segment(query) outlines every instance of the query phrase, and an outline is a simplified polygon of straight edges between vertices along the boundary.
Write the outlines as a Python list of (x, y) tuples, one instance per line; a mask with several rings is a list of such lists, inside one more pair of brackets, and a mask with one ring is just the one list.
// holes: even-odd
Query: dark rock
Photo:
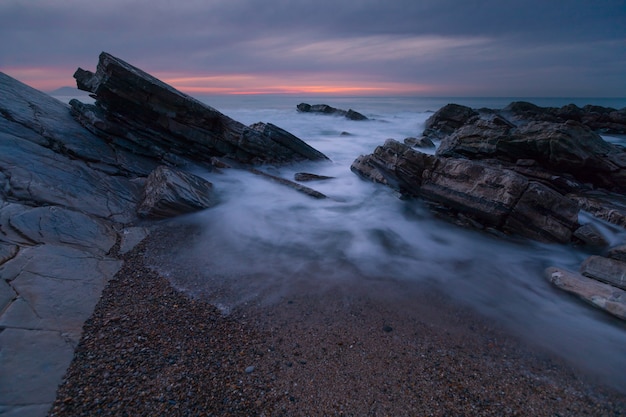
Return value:
[(603, 140), (599, 135), (580, 123), (571, 121), (565, 123), (531, 122), (516, 128), (507, 125), (494, 123), (494, 119), (486, 120), (478, 119), (457, 129), (443, 140), (437, 152), (437, 156), (454, 157), (462, 157), (474, 159), (496, 159), (514, 164), (521, 160), (531, 160), (545, 171), (570, 175), (582, 183), (590, 183), (596, 186), (611, 189), (622, 189), (626, 187), (626, 174), (625, 170), (626, 154), (619, 148)]
[(607, 257), (614, 259), (619, 261), (626, 262), (626, 245), (619, 245), (621, 246), (614, 247), (609, 250), (607, 254)]
[(301, 103), (296, 106), (299, 112), (310, 113), (318, 113), (332, 115), (342, 116), (352, 120), (358, 121), (363, 120), (368, 120), (368, 118), (362, 114), (351, 109), (347, 110), (338, 109), (328, 105), (324, 104), (319, 104), (311, 105), (307, 103)]
[(469, 107), (455, 104), (448, 104), (436, 112), (425, 121), (425, 129), (423, 135), (432, 139), (435, 140), (441, 139), (475, 118), (478, 117), (478, 113)]
[(404, 144), (405, 144), (412, 147), (421, 148), (433, 148), (436, 146), (435, 145), (432, 141), (432, 140), (426, 137), (422, 137), (418, 139), (414, 137), (408, 137), (403, 140)]
[(587, 223), (578, 228), (574, 233), (574, 236), (585, 244), (590, 246), (603, 248), (608, 246), (609, 243), (598, 229), (597, 227), (590, 223)]
[(146, 183), (143, 198), (136, 211), (141, 217), (156, 218), (166, 218), (202, 210), (214, 206), (217, 202), (213, 194), (211, 183), (195, 175), (163, 166), (159, 166), (149, 176)]
[(357, 158), (350, 169), (364, 178), (388, 185), (406, 195), (418, 197), (436, 203), (477, 221), (484, 226), (511, 232), (542, 241), (568, 242), (574, 230), (578, 228), (578, 205), (553, 190), (539, 183), (532, 181), (513, 171), (494, 167), (465, 159), (440, 157), (424, 154), (393, 140), (387, 140), (383, 146), (377, 147), (373, 154)]
[(325, 180), (333, 179), (334, 177), (320, 175), (309, 173), (297, 173), (293, 176), (295, 181), (304, 182), (314, 181)]
[(582, 275), (601, 281), (626, 291), (626, 263), (618, 260), (594, 255), (587, 258), (580, 267), (580, 271)]
[(99, 136), (111, 142), (123, 145), (134, 151), (166, 162), (174, 156), (209, 165), (212, 157), (225, 156), (244, 163), (257, 163), (261, 162), (284, 163), (301, 160), (327, 159), (324, 155), (307, 145), (298, 138), (272, 126), (263, 131), (249, 128), (166, 84), (137, 68), (104, 52), (100, 56), (96, 73), (79, 69), (74, 74), (79, 88), (92, 93), (96, 100), (95, 105), (87, 105), (74, 100), (70, 102), (75, 116), (82, 124)]
[(592, 105), (587, 105), (581, 108), (573, 104), (569, 104), (560, 108), (550, 107), (542, 107), (526, 102), (513, 102), (502, 110), (502, 114), (511, 119), (519, 122), (526, 123), (532, 121), (542, 121), (558, 123), (564, 123), (568, 121), (575, 121), (583, 124), (595, 131), (616, 134), (626, 134), (626, 109), (617, 110), (612, 108)]
[(250, 168), (249, 171), (256, 175), (262, 176), (280, 184), (287, 186), (307, 195), (318, 199), (322, 199), (327, 198), (327, 196), (315, 190), (310, 188), (286, 179), (258, 170), (259, 169)]

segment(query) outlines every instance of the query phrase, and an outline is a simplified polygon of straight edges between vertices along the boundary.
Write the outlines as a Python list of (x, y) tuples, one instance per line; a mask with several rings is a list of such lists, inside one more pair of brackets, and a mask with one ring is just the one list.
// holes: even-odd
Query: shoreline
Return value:
[(344, 291), (346, 287), (308, 292), (301, 288), (269, 304), (241, 304), (226, 316), (205, 300), (191, 298), (173, 288), (169, 281), (146, 266), (148, 246), (159, 237), (157, 232), (124, 256), (124, 267), (107, 286), (91, 318), (85, 323), (83, 335), (49, 416), (114, 415), (263, 415), (267, 416), (332, 415), (479, 415), (483, 416), (522, 415), (620, 415), (626, 412), (626, 395), (590, 382), (560, 360), (522, 343), (468, 309), (450, 304), (442, 295), (427, 289), (420, 293), (407, 291), (403, 300), (385, 296), (384, 289), (365, 286)]

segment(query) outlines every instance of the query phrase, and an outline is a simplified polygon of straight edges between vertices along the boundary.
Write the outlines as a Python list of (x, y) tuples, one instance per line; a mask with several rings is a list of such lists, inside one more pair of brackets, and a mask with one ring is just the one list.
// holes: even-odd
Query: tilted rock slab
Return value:
[(84, 104), (76, 100), (70, 102), (74, 115), (84, 126), (97, 135), (137, 153), (158, 158), (171, 165), (177, 165), (180, 157), (209, 165), (212, 157), (223, 156), (245, 163), (284, 163), (302, 160), (323, 160), (327, 157), (290, 133), (270, 125), (262, 131), (248, 127), (228, 117), (211, 107), (179, 91), (141, 70), (107, 53), (102, 52), (95, 73), (79, 68), (74, 75), (79, 89), (92, 92), (96, 100), (95, 105)]
[(556, 287), (573, 294), (590, 304), (622, 320), (626, 320), (626, 291), (613, 286), (584, 276), (578, 273), (568, 271), (560, 268), (551, 267), (545, 270), (545, 276), (548, 281)]
[(572, 234), (578, 227), (578, 205), (545, 185), (532, 181), (513, 171), (494, 167), (465, 159), (439, 157), (422, 153), (390, 138), (383, 146), (377, 147), (373, 154), (358, 157), (351, 167), (352, 171), (365, 178), (388, 185), (406, 195), (418, 197), (439, 204), (475, 219), (484, 225), (541, 241), (566, 243), (570, 241)]
[(197, 211), (214, 206), (218, 202), (213, 193), (213, 185), (208, 181), (193, 174), (177, 170), (164, 166), (159, 166), (149, 176), (145, 186), (143, 198), (137, 209), (138, 215), (142, 217), (155, 218), (165, 218)]

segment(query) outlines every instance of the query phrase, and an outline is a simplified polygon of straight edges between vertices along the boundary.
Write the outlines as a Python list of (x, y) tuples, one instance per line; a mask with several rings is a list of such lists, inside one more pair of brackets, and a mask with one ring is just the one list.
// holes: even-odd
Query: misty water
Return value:
[[(387, 187), (362, 180), (348, 169), (357, 156), (370, 153), (388, 138), (420, 137), (425, 121), (431, 113), (450, 101), (477, 107), (502, 108), (512, 99), (314, 98), (301, 98), (289, 96), (204, 97), (203, 101), (242, 123), (270, 122), (291, 132), (328, 156), (331, 161), (300, 163), (284, 167), (263, 166), (262, 170), (291, 180), (297, 171), (335, 177), (331, 180), (305, 183), (330, 197), (321, 201), (245, 171), (225, 170), (221, 173), (197, 172), (213, 183), (220, 201), (220, 205), (185, 219), (201, 226), (192, 246), (177, 252), (177, 262), (160, 271), (182, 290), (208, 298), (226, 313), (240, 304), (274, 302), (304, 281), (321, 290), (352, 276), (367, 281), (385, 281), (387, 290), (393, 292), (394, 284), (403, 281), (422, 283), (441, 290), (462, 305), (468, 306), (512, 332), (558, 355), (607, 382), (626, 388), (626, 326), (551, 286), (542, 275), (546, 267), (555, 266), (576, 270), (590, 253), (572, 246), (532, 242), (525, 239), (505, 239), (461, 228), (434, 217), (420, 201), (404, 200)], [(351, 121), (341, 117), (298, 113), (295, 106), (302, 101), (312, 104), (324, 103), (345, 109), (352, 108), (373, 120)], [(581, 222), (594, 221), (614, 246), (626, 242), (624, 230), (594, 220), (582, 213)], [(588, 104), (583, 100), (533, 100), (540, 105)], [(183, 272), (191, 265), (197, 273), (193, 279)], [(593, 102), (602, 105), (620, 105), (616, 103)]]

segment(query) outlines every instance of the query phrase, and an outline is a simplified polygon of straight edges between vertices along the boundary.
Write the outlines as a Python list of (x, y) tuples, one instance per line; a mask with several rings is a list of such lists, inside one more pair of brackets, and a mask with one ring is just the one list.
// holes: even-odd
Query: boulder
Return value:
[(324, 155), (294, 136), (282, 130), (271, 128), (269, 132), (252, 129), (224, 115), (215, 109), (200, 102), (168, 85), (139, 69), (103, 51), (95, 73), (79, 68), (74, 75), (78, 88), (92, 93), (96, 100), (94, 105), (88, 105), (75, 100), (70, 101), (75, 118), (92, 132), (108, 141), (164, 162), (189, 160), (209, 166), (212, 157), (224, 156), (243, 163), (285, 163), (294, 161), (327, 159)]
[(425, 123), (425, 129), (423, 135), (432, 139), (435, 140), (441, 139), (448, 135), (475, 118), (479, 115), (476, 111), (466, 106), (451, 103), (444, 106), (428, 118)]
[(155, 219), (173, 217), (178, 215), (190, 213), (212, 207), (218, 202), (213, 194), (212, 184), (204, 179), (193, 174), (163, 166), (159, 166), (149, 176), (146, 183), (142, 199), (137, 208), (138, 216)]
[(482, 225), (542, 241), (566, 243), (570, 241), (573, 231), (578, 228), (578, 206), (562, 195), (540, 183), (532, 181), (511, 170), (503, 169), (464, 159), (442, 157), (424, 154), (394, 140), (387, 140), (383, 146), (377, 147), (373, 154), (358, 157), (351, 167), (352, 171), (364, 178), (388, 185), (405, 195), (418, 197), (449, 209), (454, 213), (470, 217)]
[(361, 120), (368, 120), (368, 118), (362, 114), (351, 109), (347, 110), (348, 111), (340, 109), (324, 104), (317, 104), (311, 105), (307, 103), (301, 103), (296, 106), (298, 111), (305, 113), (317, 113), (331, 115), (341, 116), (345, 117), (350, 120), (360, 121)]

